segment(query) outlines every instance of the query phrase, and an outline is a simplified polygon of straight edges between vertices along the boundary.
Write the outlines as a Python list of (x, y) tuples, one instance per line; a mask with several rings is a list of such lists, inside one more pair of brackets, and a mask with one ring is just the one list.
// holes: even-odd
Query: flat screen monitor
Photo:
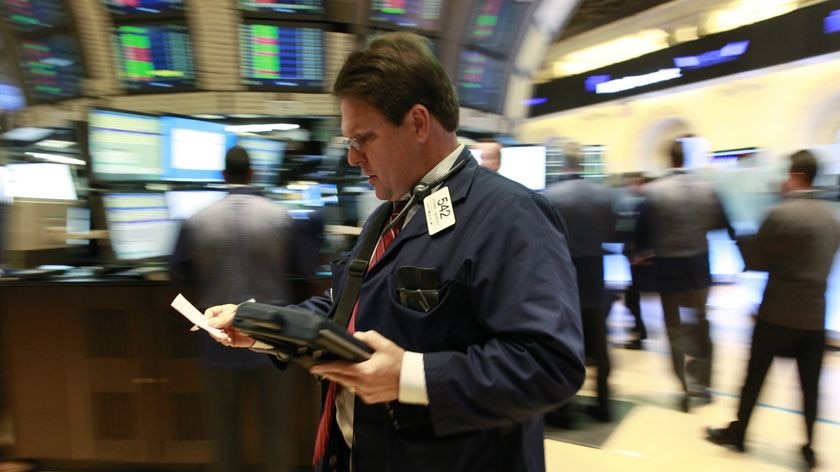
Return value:
[(90, 109), (88, 115), (88, 147), (90, 158), (92, 180), (100, 182), (119, 181), (147, 181), (160, 180), (162, 173), (161, 151), (162, 145), (160, 118), (156, 116), (122, 111), (103, 109)]
[(61, 0), (9, 0), (0, 2), (0, 10), (7, 25), (16, 30), (30, 32), (67, 24), (68, 20), (68, 14)]
[(544, 190), (546, 179), (546, 147), (539, 145), (523, 145), (519, 146), (506, 146), (501, 149), (501, 163), (498, 173), (523, 185), (533, 190)]
[(185, 10), (184, 0), (103, 0), (110, 12), (114, 15), (129, 17), (157, 15), (171, 13), (179, 13)]
[(179, 190), (175, 191), (167, 191), (165, 195), (170, 219), (177, 220), (186, 220), (200, 210), (207, 207), (223, 198), (227, 195), (227, 191), (215, 190)]
[(67, 164), (49, 163), (15, 163), (6, 165), (5, 187), (7, 196), (14, 198), (42, 199), (53, 200), (77, 200), (77, 195), (71, 171)]
[(279, 175), (284, 153), (286, 146), (286, 142), (260, 137), (242, 136), (237, 138), (237, 144), (242, 147), (248, 152), (253, 172), (252, 185), (271, 186), (279, 184)]
[(239, 0), (240, 9), (247, 14), (256, 13), (270, 15), (280, 15), (288, 17), (305, 15), (312, 16), (322, 16), (325, 12), (325, 4), (326, 0)]
[(109, 234), (110, 243), (116, 259), (126, 261), (167, 257), (172, 253), (179, 228), (176, 221), (169, 219), (166, 199), (163, 193), (106, 193), (102, 198), (105, 218)]
[(38, 38), (19, 38), (16, 42), (18, 46), (20, 64), (29, 98), (31, 103), (40, 103), (49, 102), (81, 96), (81, 81), (84, 76), (84, 72), (78, 46), (75, 38), (65, 34), (57, 34)]
[(465, 50), (461, 54), (457, 85), (460, 104), (465, 107), (496, 113), (500, 111), (506, 76), (505, 71), (506, 67), (504, 62), (477, 51)]
[(517, 34), (524, 23), (532, 2), (523, 2), (519, 0), (485, 0), (475, 2), (471, 18), (464, 40), (464, 43), (506, 56), (510, 53), (512, 44), (517, 40)]
[(373, 0), (370, 13), (370, 18), (373, 23), (403, 29), (407, 28), (417, 30), (435, 32), (441, 30), (441, 12), (444, 0)]
[(241, 26), (240, 48), (241, 68), (244, 83), (253, 89), (267, 89), (309, 91), (321, 91), (324, 87), (324, 30), (313, 26), (295, 26), (277, 23), (257, 23), (249, 22)]
[(127, 90), (137, 92), (158, 92), (170, 90), (181, 90), (194, 88), (196, 75), (191, 42), (188, 27), (182, 24), (169, 23), (165, 24), (119, 24), (114, 31), (114, 40), (119, 74), (123, 85)]
[(162, 176), (163, 180), (178, 181), (223, 181), (222, 171), (225, 165), (225, 155), (228, 149), (235, 144), (235, 136), (226, 132), (225, 125), (220, 123), (172, 116), (162, 116), (161, 121), (162, 145), (161, 151), (163, 171)]

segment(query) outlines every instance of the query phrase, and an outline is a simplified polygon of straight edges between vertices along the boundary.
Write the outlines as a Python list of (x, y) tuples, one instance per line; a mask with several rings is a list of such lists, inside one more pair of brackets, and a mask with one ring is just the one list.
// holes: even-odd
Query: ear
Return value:
[(430, 132), (432, 117), (428, 109), (424, 106), (416, 103), (409, 111), (407, 115), (407, 121), (416, 140), (420, 143), (425, 143), (428, 139)]

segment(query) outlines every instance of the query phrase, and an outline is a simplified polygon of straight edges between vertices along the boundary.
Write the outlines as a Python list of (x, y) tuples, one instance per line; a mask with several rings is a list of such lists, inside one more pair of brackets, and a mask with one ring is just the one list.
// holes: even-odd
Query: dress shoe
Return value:
[(586, 406), (584, 410), (587, 415), (595, 419), (600, 422), (607, 423), (611, 422), (612, 418), (612, 414), (608, 408), (602, 408), (597, 405), (590, 404)]
[(744, 452), (746, 450), (742, 439), (738, 439), (731, 428), (716, 428), (706, 427), (706, 440), (721, 446), (733, 448), (740, 452)]
[(815, 468), (816, 468), (816, 459), (815, 454), (812, 448), (808, 445), (804, 445), (801, 449), (802, 454), (805, 461), (809, 470)]

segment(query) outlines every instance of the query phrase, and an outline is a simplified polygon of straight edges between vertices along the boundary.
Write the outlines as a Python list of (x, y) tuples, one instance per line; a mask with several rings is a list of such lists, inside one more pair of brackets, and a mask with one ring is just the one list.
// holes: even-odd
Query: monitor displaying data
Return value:
[(248, 23), (241, 26), (241, 67), (244, 83), (252, 88), (261, 89), (279, 89), (309, 91), (321, 91), (324, 87), (324, 31), (313, 26), (293, 26), (285, 24)]
[(167, 191), (165, 195), (170, 219), (177, 220), (186, 220), (199, 211), (222, 199), (227, 195), (227, 191), (217, 190), (178, 190), (176, 191)]
[(279, 175), (286, 143), (285, 142), (261, 137), (242, 136), (237, 138), (237, 144), (242, 147), (248, 152), (253, 172), (252, 185), (271, 186), (279, 184)]
[(107, 193), (102, 198), (105, 218), (112, 250), (116, 259), (128, 261), (166, 257), (172, 253), (179, 228), (178, 223), (169, 218), (167, 203), (164, 193)]
[(223, 181), (222, 171), (225, 165), (225, 155), (228, 149), (234, 145), (236, 141), (235, 136), (226, 132), (225, 125), (220, 123), (173, 116), (162, 116), (161, 121), (162, 145), (161, 153), (163, 169), (162, 176), (163, 180), (182, 181)]
[(323, 15), (325, 12), (325, 4), (326, 0), (239, 0), (240, 8), (246, 13), (259, 13), (271, 15), (295, 16), (306, 15)]
[(115, 15), (130, 17), (133, 16), (146, 16), (170, 13), (179, 13), (185, 10), (184, 0), (102, 0), (106, 5), (111, 13)]
[(506, 56), (511, 50), (512, 45), (517, 39), (518, 33), (525, 21), (528, 11), (533, 2), (524, 2), (517, 0), (484, 0), (475, 2), (470, 22), (464, 39), (465, 43)]
[(119, 73), (123, 86), (130, 91), (150, 91), (154, 92), (189, 89), (195, 87), (195, 68), (189, 32), (187, 26), (182, 24), (128, 24), (118, 25), (113, 32)]
[(57, 200), (77, 200), (77, 195), (71, 171), (67, 164), (51, 163), (15, 163), (6, 165), (5, 178), (5, 192), (7, 197), (16, 198)]
[(76, 39), (68, 35), (56, 34), (35, 39), (25, 38), (17, 39), (18, 54), (27, 92), (31, 102), (36, 103), (50, 102), (80, 96), (82, 92), (81, 83), (84, 73), (78, 46)]
[(506, 66), (504, 62), (477, 51), (466, 50), (461, 52), (461, 59), (459, 67), (457, 87), (460, 104), (465, 107), (491, 112), (500, 112), (506, 76), (505, 70)]
[(7, 0), (0, 2), (0, 11), (7, 25), (16, 30), (30, 32), (67, 24), (69, 15), (63, 4), (62, 0)]
[(501, 155), (501, 164), (498, 173), (527, 187), (533, 190), (544, 190), (546, 185), (546, 147), (537, 145), (524, 145), (520, 146), (506, 146), (502, 148)]
[(400, 29), (406, 28), (427, 31), (440, 31), (441, 11), (444, 0), (372, 0), (370, 18), (372, 22), (381, 25), (385, 25)]
[(104, 109), (90, 109), (88, 116), (88, 142), (92, 179), (96, 181), (155, 181), (160, 179), (163, 171), (161, 157), (163, 144), (159, 116)]

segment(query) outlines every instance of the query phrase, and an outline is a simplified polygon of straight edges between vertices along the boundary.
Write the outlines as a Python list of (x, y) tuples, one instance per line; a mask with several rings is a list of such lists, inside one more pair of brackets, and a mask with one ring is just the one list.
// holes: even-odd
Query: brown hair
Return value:
[(459, 104), (451, 81), (444, 69), (428, 47), (426, 39), (416, 34), (403, 32), (392, 32), (375, 37), (365, 49), (352, 53), (341, 68), (333, 88), (333, 94), (338, 97), (351, 97), (362, 101), (381, 111), (389, 121), (396, 125), (401, 124), (407, 112), (416, 104), (424, 105), (447, 131), (456, 131), (459, 121)]

